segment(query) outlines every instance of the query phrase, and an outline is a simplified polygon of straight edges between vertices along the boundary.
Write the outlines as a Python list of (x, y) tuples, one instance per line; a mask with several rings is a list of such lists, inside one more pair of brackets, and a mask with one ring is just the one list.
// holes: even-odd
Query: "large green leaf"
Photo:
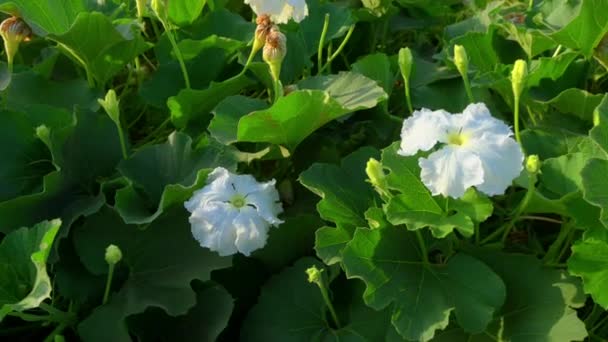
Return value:
[(42, 301), (50, 297), (52, 287), (50, 279), (46, 269), (46, 262), (56, 235), (61, 225), (61, 221), (57, 219), (52, 221), (44, 221), (31, 228), (23, 227), (7, 235), (0, 244), (0, 321), (9, 313), (13, 311), (19, 312), (38, 307)]
[(605, 226), (608, 227), (608, 198), (606, 194), (608, 191), (608, 179), (606, 176), (608, 173), (608, 160), (600, 159), (591, 159), (585, 166), (581, 173), (583, 188), (584, 188), (583, 195), (588, 202), (601, 208), (601, 214), (600, 219)]
[(151, 306), (161, 308), (172, 316), (183, 315), (196, 304), (196, 295), (189, 284), (195, 279), (205, 281), (209, 279), (211, 270), (227, 267), (231, 264), (231, 258), (221, 257), (205, 248), (200, 247), (191, 234), (186, 211), (182, 208), (177, 208), (161, 216), (143, 230), (134, 225), (126, 225), (112, 209), (105, 207), (99, 213), (89, 217), (83, 225), (74, 231), (74, 245), (85, 267), (94, 274), (102, 274), (107, 272), (107, 265), (104, 259), (105, 248), (110, 244), (115, 244), (122, 250), (123, 258), (118, 266), (127, 266), (129, 271), (128, 278), (112, 296), (107, 304), (99, 307), (79, 325), (78, 329), (82, 338), (88, 341), (130, 341), (129, 334), (124, 321), (128, 316), (142, 312)]
[(223, 144), (231, 144), (237, 142), (237, 137), (238, 123), (240, 118), (252, 112), (264, 109), (268, 107), (266, 102), (259, 99), (254, 99), (240, 95), (227, 97), (212, 110), (214, 116), (209, 125), (208, 129), (211, 135)]
[(578, 281), (561, 271), (543, 267), (540, 261), (531, 256), (493, 252), (486, 252), (478, 251), (473, 253), (494, 270), (504, 281), (507, 291), (506, 302), (484, 333), (472, 335), (466, 334), (459, 328), (449, 328), (438, 336), (437, 341), (444, 342), (466, 341), (477, 342), (488, 342), (497, 340), (530, 342), (543, 341), (582, 341), (587, 335), (584, 323), (577, 317), (577, 313), (574, 309), (584, 306), (585, 299)]
[[(564, 14), (558, 12), (566, 12), (565, 15), (570, 16), (574, 13), (577, 15), (563, 26), (551, 25), (548, 35), (558, 43), (569, 48), (579, 51), (587, 57), (591, 57), (594, 49), (608, 31), (608, 18), (603, 14), (608, 12), (608, 2), (601, 0), (582, 0), (579, 2), (567, 2), (569, 5), (559, 6), (555, 8), (555, 12), (549, 15), (556, 18)], [(575, 8), (571, 8), (572, 4), (576, 4)], [(559, 3), (561, 1), (549, 1)]]
[(175, 317), (171, 317), (159, 309), (148, 310), (144, 313), (128, 319), (128, 324), (139, 338), (146, 341), (159, 340), (178, 340), (182, 342), (214, 342), (227, 325), (233, 311), (234, 301), (230, 294), (220, 286), (216, 285), (197, 291), (196, 306), (190, 309), (187, 314)]
[(194, 1), (190, 0), (172, 0), (167, 2), (167, 6), (168, 14), (170, 21), (180, 26), (189, 25), (199, 17), (206, 3), (206, 0), (198, 0)]
[(129, 32), (135, 30), (134, 26), (126, 29), (128, 33), (124, 34), (116, 28), (108, 17), (101, 13), (94, 12), (79, 14), (70, 30), (60, 35), (52, 35), (51, 38), (60, 44), (60, 47), (67, 51), (70, 56), (83, 65), (90, 77), (94, 78), (99, 85), (103, 85), (126, 65), (149, 47), (137, 32)]
[(243, 75), (217, 83), (211, 83), (208, 88), (203, 90), (185, 89), (180, 91), (178, 95), (170, 97), (167, 101), (167, 105), (171, 112), (171, 120), (176, 126), (181, 128), (186, 126), (189, 121), (194, 120), (202, 120), (206, 119), (209, 112), (226, 97), (238, 94), (240, 91), (253, 83), (253, 81)]
[(349, 278), (361, 278), (366, 284), (367, 288), (363, 296), (366, 304), (378, 311), (392, 304), (392, 323), (400, 334), (408, 340), (428, 341), (432, 339), (436, 330), (446, 328), (453, 311), (460, 326), (467, 331), (476, 333), (484, 331), (505, 300), (505, 286), (501, 279), (486, 265), (473, 257), (463, 254), (455, 254), (444, 264), (425, 264), (422, 260), (421, 252), (414, 234), (402, 228), (389, 227), (371, 230), (360, 228), (356, 230), (352, 241), (348, 243), (343, 252), (343, 266)]
[[(304, 258), (299, 260), (291, 267), (270, 279), (264, 286), (257, 305), (253, 307), (245, 320), (241, 334), (241, 341), (309, 341), (313, 340), (356, 341), (381, 341), (386, 339), (387, 331), (391, 330), (388, 311), (377, 312), (365, 306), (362, 301), (360, 295), (362, 291), (358, 288), (354, 291), (348, 288), (340, 287), (341, 292), (355, 292), (345, 309), (348, 313), (348, 320), (340, 322), (342, 326), (338, 328), (332, 326), (331, 318), (318, 286), (307, 281), (306, 269), (313, 266), (325, 273), (329, 272), (318, 260), (311, 258)], [(351, 285), (360, 285), (354, 281)]]
[(234, 170), (237, 162), (225, 147), (212, 141), (202, 148), (192, 149), (192, 139), (183, 133), (175, 132), (168, 137), (167, 143), (143, 148), (128, 159), (123, 161), (119, 164), (118, 169), (129, 181), (129, 186), (119, 190), (116, 195), (116, 209), (127, 223), (135, 223), (139, 224), (150, 223), (172, 205), (186, 201), (192, 194), (195, 189), (203, 186), (207, 175), (214, 168), (220, 166)]
[(61, 34), (67, 31), (76, 19), (77, 15), (81, 12), (85, 11), (85, 0), (2, 0), (0, 3), (0, 11), (14, 15), (23, 18), (32, 28), (36, 34), (43, 36), (50, 34)]
[(581, 277), (583, 280), (583, 285), (586, 293), (591, 294), (595, 302), (608, 310), (608, 230), (604, 227), (596, 227), (585, 232), (584, 239), (578, 241), (572, 248), (572, 255), (568, 261), (568, 269), (571, 274)]
[(478, 222), (485, 221), (492, 213), (492, 205), (489, 199), (476, 193), (475, 189), (469, 189), (461, 199), (448, 199), (437, 196), (433, 197), (429, 191), (420, 179), (420, 168), (418, 164), (419, 156), (411, 156), (405, 157), (398, 154), (399, 144), (398, 141), (382, 151), (382, 164), (389, 172), (387, 179), (388, 186), (392, 189), (397, 190), (400, 194), (391, 199), (385, 208), (388, 221), (396, 225), (407, 224), (409, 229), (414, 230), (429, 227), (435, 237), (442, 238), (447, 236), (455, 229), (466, 236), (471, 236), (474, 231), (474, 224), (473, 219)]
[(328, 164), (314, 164), (300, 175), (299, 182), (323, 199), (317, 204), (317, 210), (323, 219), (334, 222), (338, 228), (324, 227), (317, 231), (315, 247), (317, 253), (326, 263), (330, 264), (340, 260), (340, 251), (350, 239), (355, 227), (367, 227), (367, 221), (364, 214), (370, 207), (374, 206), (378, 199), (370, 185), (365, 182), (365, 165), (370, 158), (379, 158), (378, 151), (369, 147), (365, 147), (351, 154), (343, 159), (340, 166)]

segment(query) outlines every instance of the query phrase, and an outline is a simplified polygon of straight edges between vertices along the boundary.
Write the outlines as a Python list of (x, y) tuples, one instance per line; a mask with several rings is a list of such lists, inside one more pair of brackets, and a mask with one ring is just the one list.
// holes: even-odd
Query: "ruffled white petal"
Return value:
[(234, 254), (238, 252), (248, 255), (253, 251), (264, 246), (266, 242), (270, 225), (277, 226), (284, 222), (277, 217), (283, 211), (275, 185), (275, 180), (264, 183), (259, 183), (250, 175), (236, 175), (223, 168), (216, 168), (209, 176), (205, 187), (195, 192), (190, 200), (186, 201), (184, 205), (191, 214), (189, 220), (191, 224), (193, 237), (203, 246), (217, 252), (222, 256)]
[(268, 236), (269, 223), (259, 216), (255, 209), (247, 206), (243, 208), (233, 222), (234, 226), (236, 229), (236, 237), (234, 243), (238, 251), (246, 256), (248, 256), (254, 251), (261, 248), (266, 244)]
[(507, 136), (497, 137), (495, 136), (489, 139), (485, 135), (484, 138), (476, 140), (471, 145), (470, 149), (476, 153), (482, 162), (484, 173), (484, 182), (476, 186), (478, 190), (490, 196), (503, 194), (507, 188), (511, 185), (513, 179), (519, 176), (523, 168), (524, 155), (518, 143), (512, 138)]
[(463, 133), (472, 137), (480, 137), (484, 135), (506, 136), (510, 136), (513, 134), (509, 126), (502, 121), (493, 117), (484, 103), (477, 103), (473, 104), (469, 104), (464, 110), (462, 114), (451, 115), (452, 122), (452, 126), (462, 131)]
[(308, 8), (305, 0), (245, 0), (244, 3), (249, 4), (253, 11), (258, 15), (266, 14), (270, 16), (272, 21), (277, 24), (287, 23), (292, 18), (297, 22), (299, 22), (305, 18), (308, 14)]
[(424, 108), (419, 111), (415, 111), (412, 116), (406, 119), (403, 124), (401, 134), (401, 145), (398, 154), (405, 156), (415, 155), (419, 151), (427, 151), (431, 149), (440, 141), (445, 141), (447, 132), (450, 126), (450, 114), (443, 110), (432, 111)]
[(427, 158), (419, 158), (419, 165), (421, 168), (421, 180), (431, 192), (434, 196), (440, 194), (456, 198), (461, 197), (468, 188), (483, 183), (484, 179), (484, 172), (480, 158), (474, 153), (465, 149), (448, 145), (438, 151), (434, 152)]

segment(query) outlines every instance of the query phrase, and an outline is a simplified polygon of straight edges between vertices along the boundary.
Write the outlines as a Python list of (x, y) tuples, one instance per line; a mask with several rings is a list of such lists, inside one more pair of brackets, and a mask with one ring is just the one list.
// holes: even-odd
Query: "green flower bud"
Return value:
[(382, 164), (374, 158), (370, 158), (367, 163), (365, 171), (368, 177), (370, 182), (378, 192), (382, 195), (389, 196), (388, 186), (385, 173), (384, 172)]
[(413, 63), (413, 59), (412, 54), (409, 48), (405, 47), (407, 48), (401, 48), (399, 51), (398, 58), (398, 62), (399, 66), (402, 76), (406, 82), (410, 79), (411, 71)]
[(518, 59), (515, 63), (511, 75), (512, 89), (515, 97), (519, 98), (525, 87), (525, 83), (527, 75), (527, 64), (524, 60)]
[(36, 136), (48, 146), (50, 147), (51, 145), (50, 133), (50, 129), (46, 126), (45, 125), (41, 125), (37, 127), (36, 128)]
[(114, 265), (118, 263), (122, 258), (122, 253), (119, 247), (115, 245), (111, 244), (106, 248), (105, 255), (105, 261), (110, 265)]
[(104, 99), (98, 99), (99, 104), (102, 106), (110, 118), (118, 125), (120, 124), (120, 116), (119, 101), (114, 90), (110, 89), (107, 93)]
[(166, 5), (167, 0), (151, 0), (151, 7), (154, 12), (159, 19), (164, 22), (166, 20), (167, 16), (167, 3)]
[(11, 68), (12, 66), (14, 57), (17, 53), (21, 42), (25, 41), (29, 41), (32, 32), (28, 25), (21, 19), (16, 17), (9, 17), (0, 23), (0, 34), (3, 39), (8, 63)]
[(146, 14), (146, 0), (136, 0), (137, 17), (140, 19), (142, 19)]
[(593, 118), (593, 125), (594, 127), (599, 125), (601, 121), (600, 116), (600, 112), (596, 109), (595, 111), (594, 109), (592, 120)]
[(468, 68), (469, 60), (466, 51), (464, 47), (460, 45), (454, 45), (454, 63), (456, 66), (458, 70), (462, 77), (468, 73)]
[(267, 35), (265, 44), (263, 50), (263, 58), (265, 62), (269, 65), (272, 76), (276, 82), (279, 80), (282, 62), (287, 52), (286, 42), (286, 38), (284, 34), (282, 34), (276, 26), (273, 26)]
[(319, 285), (320, 286), (322, 286), (322, 272), (325, 270), (319, 270), (316, 266), (312, 266), (306, 270), (306, 272), (308, 276), (308, 281), (311, 283), (315, 283)]
[(538, 155), (530, 155), (526, 158), (526, 162), (525, 165), (526, 169), (529, 173), (534, 174), (538, 173), (540, 169), (541, 163)]

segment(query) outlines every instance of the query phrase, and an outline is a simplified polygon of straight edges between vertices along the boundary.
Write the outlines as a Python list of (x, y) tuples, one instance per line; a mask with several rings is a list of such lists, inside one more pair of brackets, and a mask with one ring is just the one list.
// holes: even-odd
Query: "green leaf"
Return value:
[(128, 278), (116, 292), (112, 294), (108, 303), (95, 309), (92, 314), (80, 323), (78, 331), (82, 339), (89, 341), (130, 341), (129, 334), (124, 321), (128, 316), (142, 312), (151, 306), (161, 308), (172, 316), (186, 314), (196, 303), (196, 295), (189, 284), (195, 279), (205, 281), (209, 279), (211, 271), (230, 266), (232, 258), (220, 257), (215, 253), (199, 246), (191, 234), (186, 211), (182, 207), (162, 215), (143, 230), (133, 225), (125, 225), (119, 215), (105, 206), (100, 212), (88, 218), (83, 225), (74, 231), (74, 245), (85, 267), (94, 274), (103, 274), (107, 272), (107, 265), (104, 259), (105, 249), (109, 244), (116, 244), (121, 250), (124, 256), (118, 267), (128, 267), (129, 273)]
[(528, 70), (528, 75), (526, 79), (526, 86), (530, 88), (535, 87), (540, 85), (541, 80), (546, 79), (556, 80), (563, 75), (570, 64), (579, 55), (574, 52), (567, 52), (554, 57), (541, 57), (530, 62)]
[(191, 138), (183, 133), (175, 132), (168, 137), (167, 143), (145, 147), (136, 152), (131, 158), (124, 160), (119, 164), (118, 169), (129, 181), (129, 186), (119, 190), (116, 195), (116, 209), (126, 222), (139, 224), (150, 223), (172, 205), (180, 204), (190, 198), (195, 189), (203, 186), (207, 176), (211, 169), (220, 166), (232, 170), (236, 169), (236, 161), (233, 155), (222, 145), (212, 142), (201, 148), (193, 149)]
[[(550, 27), (548, 36), (563, 46), (579, 51), (588, 58), (592, 56), (594, 48), (598, 45), (600, 41), (608, 31), (608, 18), (603, 13), (608, 13), (608, 3), (602, 0), (583, 0), (576, 5), (577, 9), (576, 16), (564, 26), (558, 27)], [(567, 5), (562, 7), (557, 7), (556, 11), (564, 11), (568, 13), (574, 13), (572, 8)], [(556, 16), (560, 13), (552, 13), (551, 16)]]
[(238, 94), (240, 91), (253, 83), (250, 79), (243, 75), (217, 83), (211, 83), (209, 87), (203, 90), (183, 89), (178, 95), (170, 97), (167, 101), (167, 105), (171, 112), (171, 120), (178, 128), (184, 128), (190, 120), (203, 120), (211, 110), (226, 97)]
[(608, 197), (605, 196), (608, 191), (608, 178), (604, 176), (608, 174), (608, 160), (596, 159), (590, 159), (581, 172), (583, 188), (583, 195), (585, 199), (592, 204), (601, 208), (600, 221), (603, 223), (605, 227), (608, 227)]
[(386, 93), (390, 96), (394, 87), (395, 74), (391, 69), (389, 58), (384, 53), (377, 53), (375, 54), (367, 55), (356, 62), (352, 64), (352, 71), (358, 73), (376, 81), (383, 89)]
[[(385, 208), (388, 221), (395, 225), (407, 224), (409, 230), (414, 230), (429, 227), (436, 238), (443, 238), (450, 234), (455, 228), (465, 236), (471, 236), (474, 232), (474, 225), (472, 217), (479, 223), (490, 217), (492, 210), (491, 202), (486, 198), (477, 194), (474, 189), (469, 189), (461, 199), (446, 199), (438, 196), (434, 198), (420, 179), (420, 168), (418, 164), (419, 156), (402, 156), (398, 154), (399, 145), (397, 141), (382, 152), (382, 165), (391, 172), (387, 176), (388, 186), (392, 189), (399, 191), (400, 195), (395, 196), (390, 200)], [(446, 202), (448, 200), (447, 207), (450, 211), (446, 211)]]
[(62, 34), (70, 28), (79, 13), (85, 11), (85, 4), (84, 0), (2, 0), (0, 3), (0, 11), (23, 18), (37, 35), (44, 36), (48, 34)]
[(208, 130), (213, 137), (223, 144), (232, 144), (238, 141), (236, 136), (237, 132), (239, 119), (244, 116), (250, 113), (258, 110), (262, 110), (268, 107), (266, 102), (259, 99), (255, 99), (240, 95), (232, 96), (226, 98), (215, 107), (212, 112), (214, 116), (209, 125)]
[[(203, 50), (215, 48), (224, 50), (229, 55), (235, 52), (239, 49), (245, 46), (245, 43), (240, 41), (215, 35), (213, 35), (201, 40), (186, 39), (182, 40), (177, 44), (184, 60), (190, 60), (198, 56)], [(172, 53), (174, 55), (173, 50)]]
[[(291, 267), (270, 279), (263, 287), (258, 302), (252, 309), (245, 320), (241, 334), (241, 341), (309, 341), (313, 340), (360, 341), (381, 341), (386, 339), (387, 332), (390, 328), (388, 311), (377, 312), (365, 306), (362, 301), (360, 295), (362, 291), (360, 288), (340, 287), (340, 295), (348, 294), (344, 300), (348, 300), (345, 310), (349, 314), (342, 317), (341, 328), (335, 328), (330, 324), (331, 316), (326, 312), (327, 308), (320, 291), (316, 284), (307, 282), (306, 269), (313, 266), (326, 272), (330, 271), (314, 258), (304, 258), (299, 260)], [(352, 281), (351, 285), (360, 285)]]
[(601, 305), (604, 309), (608, 309), (608, 230), (604, 227), (596, 227), (585, 232), (584, 238), (580, 240), (572, 246), (572, 254), (568, 261), (568, 269), (570, 273), (583, 279), (583, 284), (585, 292), (591, 295), (595, 303)]
[(547, 341), (581, 341), (588, 335), (584, 324), (577, 316), (577, 312), (572, 309), (584, 306), (585, 298), (581, 290), (579, 282), (562, 271), (543, 267), (540, 261), (532, 256), (481, 251), (472, 253), (485, 263), (502, 278), (506, 286), (507, 291), (505, 304), (495, 317), (485, 333), (468, 337), (468, 341), (487, 341), (488, 336), (498, 337), (505, 341), (520, 341), (524, 342)]
[(109, 18), (101, 13), (93, 12), (79, 14), (70, 30), (63, 34), (51, 36), (70, 56), (83, 65), (90, 77), (94, 78), (99, 85), (103, 85), (121, 70), (124, 66), (150, 47), (137, 32), (129, 32), (135, 29), (131, 27), (127, 28), (128, 33), (125, 35), (114, 26)]
[(171, 22), (179, 26), (185, 26), (190, 24), (196, 20), (200, 15), (203, 9), (206, 4), (206, 0), (199, 0), (195, 1), (187, 0), (172, 0), (167, 2), (167, 7), (169, 19)]
[(393, 304), (391, 322), (404, 339), (426, 341), (432, 340), (436, 330), (446, 328), (452, 310), (460, 326), (470, 332), (482, 332), (492, 320), (494, 313), (498, 311), (505, 299), (505, 287), (502, 281), (492, 270), (479, 260), (464, 254), (456, 254), (449, 259), (446, 264), (423, 264), (415, 235), (404, 229), (393, 227), (372, 230), (359, 228), (355, 232), (353, 239), (343, 251), (343, 266), (348, 277), (362, 279), (366, 284), (367, 288), (363, 296), (365, 303), (377, 311)]
[(563, 91), (553, 98), (547, 101), (537, 101), (547, 112), (549, 108), (553, 108), (562, 113), (571, 115), (591, 123), (593, 119), (593, 113), (595, 109), (600, 103), (604, 97), (604, 94), (592, 94), (584, 90), (575, 88), (571, 88)]
[(44, 300), (50, 297), (52, 287), (50, 279), (46, 269), (46, 262), (56, 235), (61, 225), (61, 221), (57, 219), (50, 221), (44, 221), (31, 228), (23, 227), (7, 235), (0, 244), (0, 322), (10, 312), (19, 312), (38, 307)]
[(185, 342), (214, 342), (227, 325), (232, 313), (234, 301), (230, 294), (220, 286), (216, 285), (197, 291), (196, 306), (189, 310), (187, 314), (175, 317), (171, 317), (159, 309), (148, 309), (145, 313), (128, 318), (128, 325), (141, 340), (177, 340)]
[(341, 72), (336, 75), (309, 77), (297, 83), (299, 89), (311, 89), (322, 90), (326, 92), (342, 106), (345, 110), (352, 111), (371, 108), (375, 107), (378, 103), (388, 99), (387, 93), (373, 80), (363, 75), (350, 72)]
[(494, 37), (494, 29), (491, 29), (484, 33), (478, 32), (470, 32), (462, 36), (453, 39), (451, 43), (450, 51), (453, 51), (453, 45), (462, 45), (466, 50), (471, 66), (483, 72), (488, 71), (493, 71), (500, 61), (497, 54), (496, 50), (493, 45)]

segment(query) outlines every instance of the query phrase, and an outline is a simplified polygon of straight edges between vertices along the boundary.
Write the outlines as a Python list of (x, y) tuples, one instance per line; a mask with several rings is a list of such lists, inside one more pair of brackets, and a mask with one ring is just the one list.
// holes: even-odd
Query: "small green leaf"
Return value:
[(173, 23), (179, 26), (185, 26), (191, 24), (199, 17), (203, 9), (206, 4), (206, 0), (199, 0), (195, 1), (187, 0), (172, 0), (167, 2), (168, 6), (168, 12), (169, 20)]
[(56, 235), (61, 225), (61, 221), (57, 219), (52, 221), (44, 221), (31, 228), (21, 228), (7, 235), (0, 244), (0, 321), (9, 313), (14, 311), (19, 312), (38, 307), (44, 300), (50, 297), (52, 287), (50, 279), (46, 269), (46, 262)]

